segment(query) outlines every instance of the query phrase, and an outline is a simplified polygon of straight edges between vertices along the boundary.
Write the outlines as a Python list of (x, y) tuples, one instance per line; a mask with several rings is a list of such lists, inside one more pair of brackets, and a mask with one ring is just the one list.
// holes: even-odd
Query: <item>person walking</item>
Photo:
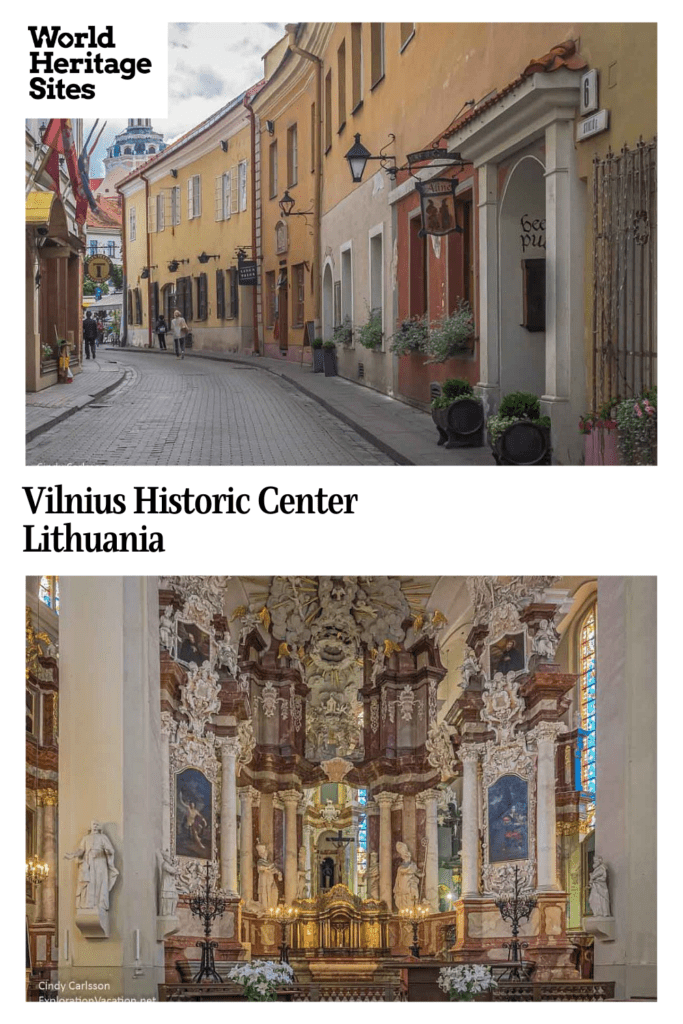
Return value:
[(96, 354), (97, 326), (96, 322), (92, 317), (92, 312), (88, 310), (82, 326), (84, 343), (85, 345), (86, 359), (96, 358)]
[(176, 357), (184, 359), (184, 354), (185, 338), (189, 331), (185, 320), (180, 311), (176, 309), (174, 312), (174, 316), (171, 322), (174, 338), (174, 345)]
[(165, 321), (164, 315), (162, 314), (158, 316), (155, 330), (157, 334), (159, 342), (159, 346), (161, 350), (166, 350), (166, 334), (168, 330), (168, 326)]
[(97, 319), (97, 347), (102, 346), (104, 339), (104, 325), (101, 317)]

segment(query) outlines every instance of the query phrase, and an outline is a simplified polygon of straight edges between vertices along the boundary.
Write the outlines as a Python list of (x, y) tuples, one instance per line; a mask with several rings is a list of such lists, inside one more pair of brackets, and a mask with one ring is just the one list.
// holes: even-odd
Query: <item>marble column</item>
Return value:
[(240, 893), (245, 902), (253, 900), (254, 857), (253, 846), (253, 831), (252, 808), (259, 796), (258, 791), (250, 787), (245, 787), (239, 790), (240, 804)]
[(56, 874), (57, 870), (56, 855), (56, 816), (57, 794), (52, 790), (39, 790), (37, 796), (42, 819), (41, 838), (41, 844), (39, 848), (39, 859), (48, 865), (49, 872), (45, 881), (36, 887), (40, 901), (37, 919), (43, 922), (56, 923)]
[(426, 901), (430, 906), (433, 912), (438, 912), (439, 903), (438, 894), (438, 831), (437, 808), (437, 793), (433, 790), (429, 790), (420, 794), (417, 799), (419, 804), (425, 808), (425, 837), (427, 842), (425, 850), (425, 887), (424, 892)]
[(237, 804), (236, 781), (236, 761), (240, 748), (237, 736), (223, 737), (221, 742), (222, 760), (221, 803), (221, 837), (220, 848), (221, 870), (221, 888), (237, 893)]
[(555, 744), (557, 737), (566, 727), (561, 723), (555, 722), (540, 722), (530, 734), (537, 744), (537, 868), (538, 876), (537, 887), (538, 891), (557, 891), (559, 887), (557, 879), (556, 832), (555, 774)]
[(161, 713), (161, 749), (162, 791), (162, 848), (170, 853), (171, 847), (171, 803), (172, 799), (171, 790), (170, 763), (170, 740), (175, 731), (176, 724), (171, 712), (165, 711)]
[[(164, 947), (157, 937), (157, 855), (162, 846), (162, 780), (158, 590), (155, 577), (67, 576), (61, 578), (60, 634), (59, 865), (58, 877), (59, 980), (75, 998), (92, 999), (92, 991), (68, 988), (70, 983), (106, 983), (102, 998), (155, 999), (164, 976)], [(114, 882), (105, 919), (109, 936), (93, 937), (78, 903), (78, 863), (65, 854), (75, 852), (95, 819), (114, 848), (114, 863), (119, 873)]]
[(297, 790), (289, 790), (280, 794), (285, 806), (285, 849), (284, 878), (284, 892), (285, 904), (289, 905), (296, 899), (298, 875), (297, 824), (297, 810), (301, 795)]
[(458, 755), (463, 765), (462, 830), (462, 897), (475, 897), (479, 895), (479, 824), (478, 775), (479, 751), (478, 745), (461, 745)]
[(395, 793), (383, 792), (376, 795), (374, 799), (380, 809), (379, 850), (380, 885), (380, 899), (385, 902), (389, 910), (393, 913), (392, 866), (392, 844), (391, 811), (395, 798)]

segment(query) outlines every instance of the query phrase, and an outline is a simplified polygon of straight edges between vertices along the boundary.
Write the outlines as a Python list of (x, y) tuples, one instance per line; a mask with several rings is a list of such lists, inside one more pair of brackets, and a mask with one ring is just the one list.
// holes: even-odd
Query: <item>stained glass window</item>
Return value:
[(581, 726), (586, 732), (582, 757), (581, 776), (581, 785), (583, 792), (589, 795), (586, 824), (593, 829), (595, 825), (596, 801), (596, 668), (597, 646), (597, 616), (596, 607), (594, 604), (587, 613), (581, 625), (579, 641), (579, 662), (581, 705)]
[[(358, 837), (357, 852), (358, 868), (359, 874), (363, 875), (367, 867), (367, 815), (364, 814), (359, 817)], [(357, 802), (363, 806), (367, 805), (367, 789), (359, 789), (357, 792)]]
[(58, 614), (59, 612), (59, 581), (57, 576), (42, 576), (39, 589), (39, 599)]

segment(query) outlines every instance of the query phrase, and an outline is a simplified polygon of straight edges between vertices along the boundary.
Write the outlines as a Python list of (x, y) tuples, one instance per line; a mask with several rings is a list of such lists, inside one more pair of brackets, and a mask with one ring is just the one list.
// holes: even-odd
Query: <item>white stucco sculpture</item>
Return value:
[(378, 859), (378, 853), (374, 851), (369, 854), (369, 862), (366, 874), (366, 886), (367, 898), (379, 900), (379, 879), (380, 873)]
[(101, 823), (93, 819), (88, 833), (83, 838), (75, 852), (65, 854), (65, 859), (76, 859), (79, 863), (76, 897), (76, 923), (87, 937), (109, 937), (109, 920), (110, 892), (114, 885), (119, 874), (114, 862), (114, 848), (108, 836), (103, 832)]
[(298, 856), (297, 887), (297, 899), (306, 899), (310, 897), (310, 875), (306, 865), (306, 847), (302, 845), (299, 849)]
[(256, 849), (257, 854), (258, 890), (258, 902), (263, 910), (266, 911), (278, 905), (279, 893), (275, 878), (282, 880), (282, 873), (268, 856), (267, 847), (263, 844), (257, 844)]
[(607, 873), (607, 868), (601, 856), (595, 856), (594, 865), (589, 877), (590, 892), (589, 897), (589, 905), (594, 917), (610, 918), (610, 903)]
[(159, 917), (176, 917), (178, 894), (176, 878), (180, 870), (177, 860), (167, 851), (160, 850), (157, 854), (157, 859), (159, 871)]
[(396, 907), (399, 911), (411, 908), (417, 904), (419, 897), (419, 886), (420, 872), (407, 845), (400, 841), (396, 843), (396, 850), (401, 858), (401, 862), (397, 869), (393, 892)]
[(160, 647), (169, 651), (173, 650), (175, 638), (175, 619), (176, 613), (172, 605), (167, 605), (160, 618), (159, 635), (160, 633)]
[(552, 622), (546, 619), (541, 619), (539, 625), (538, 629), (533, 638), (532, 643), (532, 648), (533, 652), (552, 661), (555, 657), (560, 638)]

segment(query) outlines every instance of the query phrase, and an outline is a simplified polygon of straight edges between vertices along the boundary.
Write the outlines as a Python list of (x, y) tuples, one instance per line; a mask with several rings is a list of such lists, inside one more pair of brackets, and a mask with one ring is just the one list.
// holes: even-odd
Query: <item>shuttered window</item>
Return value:
[(188, 219), (194, 219), (201, 216), (201, 175), (194, 175), (189, 178), (187, 184), (188, 210)]
[(216, 270), (216, 302), (217, 318), (221, 320), (225, 319), (225, 276), (223, 270)]
[(207, 278), (207, 273), (201, 273), (196, 280), (197, 304), (197, 319), (202, 321), (207, 319), (208, 311)]
[(179, 186), (174, 186), (171, 191), (171, 217), (173, 226), (179, 225), (181, 221), (181, 214), (180, 210), (181, 204), (181, 190)]
[(127, 294), (127, 308), (128, 320), (131, 324), (133, 321), (133, 300), (132, 289), (129, 288)]
[(231, 172), (229, 171), (215, 177), (215, 221), (221, 221), (231, 218)]
[(271, 327), (274, 325), (276, 308), (275, 295), (275, 272), (270, 271), (266, 273), (266, 326)]
[(238, 164), (239, 184), (239, 212), (247, 211), (247, 161), (243, 161)]
[(165, 228), (165, 192), (160, 192), (156, 198), (156, 204), (157, 232), (163, 232)]
[(293, 279), (292, 283), (293, 301), (293, 311), (292, 326), (302, 326), (304, 322), (304, 264), (298, 264), (293, 267)]
[(131, 242), (136, 240), (136, 209), (134, 206), (129, 208), (129, 239)]
[(276, 198), (278, 193), (278, 171), (277, 148), (277, 141), (273, 141), (269, 147), (269, 198)]
[(158, 282), (153, 282), (151, 287), (150, 302), (150, 315), (153, 330), (155, 328), (157, 319), (159, 314), (159, 286)]
[(371, 88), (373, 88), (381, 81), (385, 73), (384, 60), (384, 23), (371, 23)]
[(186, 321), (190, 321), (193, 319), (192, 284), (192, 277), (183, 277), (178, 279), (176, 292), (177, 298), (177, 307)]
[(237, 268), (232, 268), (228, 271), (229, 277), (229, 291), (228, 318), (233, 319), (238, 318), (238, 273)]
[(295, 124), (288, 129), (287, 136), (287, 183), (288, 187), (296, 185), (298, 181), (298, 146), (297, 125)]
[(139, 288), (135, 288), (134, 291), (135, 315), (135, 323), (140, 325), (143, 321), (142, 314), (142, 308), (141, 293)]

